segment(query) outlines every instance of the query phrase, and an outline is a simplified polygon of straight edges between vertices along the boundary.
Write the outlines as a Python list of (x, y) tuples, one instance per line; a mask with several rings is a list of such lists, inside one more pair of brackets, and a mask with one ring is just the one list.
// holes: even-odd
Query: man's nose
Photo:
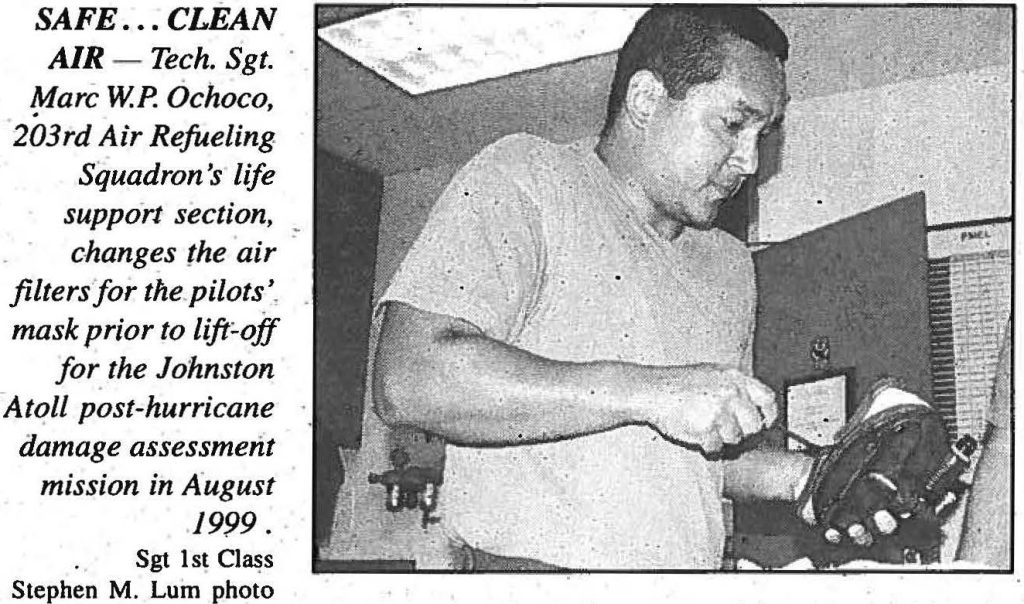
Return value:
[(759, 147), (757, 137), (744, 137), (744, 139), (738, 142), (730, 160), (732, 167), (743, 176), (750, 176), (757, 172), (759, 157)]

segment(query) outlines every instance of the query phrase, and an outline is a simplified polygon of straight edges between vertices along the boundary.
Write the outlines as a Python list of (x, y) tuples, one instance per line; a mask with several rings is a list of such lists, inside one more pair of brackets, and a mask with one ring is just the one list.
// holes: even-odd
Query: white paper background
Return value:
[[(141, 344), (106, 343), (88, 352), (75, 343), (0, 343), (0, 394), (6, 404), (11, 394), (47, 398), (64, 391), (76, 399), (156, 394), (173, 400), (203, 398), (182, 393), (278, 401), (273, 426), (252, 422), (165, 422), (148, 427), (138, 420), (94, 422), (88, 438), (152, 438), (251, 437), (261, 429), (277, 439), (277, 454), (270, 459), (155, 463), (123, 456), (97, 466), (84, 462), (17, 458), (16, 447), (30, 431), (84, 436), (70, 421), (51, 427), (28, 421), (0, 420), (0, 601), (9, 601), (13, 579), (44, 583), (61, 580), (97, 584), (103, 596), (109, 579), (133, 579), (141, 589), (152, 575), (134, 567), (136, 549), (175, 552), (181, 548), (212, 552), (230, 546), (274, 555), (274, 568), (263, 572), (211, 569), (208, 574), (172, 569), (157, 576), (168, 583), (200, 583), (207, 602), (211, 583), (224, 581), (272, 583), (276, 602), (457, 601), (642, 601), (646, 602), (741, 601), (1020, 601), (1020, 579), (1007, 576), (703, 576), (699, 575), (493, 576), (311, 575), (311, 536), (312, 214), (312, 133), (314, 18), (312, 2), (280, 3), (272, 31), (249, 35), (229, 32), (32, 32), (38, 3), (18, 2), (6, 4), (0, 32), (4, 52), (0, 72), (0, 122), (4, 135), (0, 163), (0, 256), (0, 323), (6, 332), (14, 322), (65, 318), (64, 309), (48, 303), (9, 309), (13, 286), (23, 277), (44, 276), (54, 283), (79, 283), (133, 273), (136, 284), (160, 276), (169, 281), (193, 282), (220, 276), (257, 282), (275, 277), (268, 313), (284, 318), (271, 348), (251, 353), (245, 346), (206, 348), (180, 344), (160, 352)], [(233, 120), (277, 129), (276, 150), (266, 158), (279, 170), (275, 185), (253, 196), (228, 187), (185, 189), (144, 188), (100, 194), (74, 184), (81, 162), (106, 155), (101, 148), (18, 150), (10, 148), (13, 124), (28, 119), (33, 84), (58, 84), (72, 89), (92, 82), (170, 85), (192, 74), (152, 72), (147, 65), (109, 65), (103, 72), (44, 70), (57, 46), (93, 43), (107, 47), (107, 58), (148, 57), (150, 46), (203, 44), (211, 54), (239, 43), (270, 52), (275, 68), (270, 77), (232, 79), (223, 71), (208, 72), (213, 79), (242, 88), (263, 88), (273, 96), (275, 112), (244, 117), (214, 111), (194, 120), (227, 123)], [(84, 358), (186, 356), (194, 350), (216, 359), (251, 354), (275, 362), (277, 377), (272, 383), (177, 386), (174, 382), (108, 383), (98, 380), (58, 389), (50, 385), (62, 357), (69, 354)], [(219, 475), (278, 476), (274, 497), (236, 501), (228, 506), (195, 497), (108, 499), (36, 497), (40, 477), (102, 471), (145, 478), (153, 471), (179, 479), (201, 465)], [(272, 209), (273, 230), (202, 227), (127, 228), (99, 235), (61, 224), (65, 205), (97, 202), (185, 205), (190, 199), (199, 204), (248, 199)], [(182, 259), (164, 270), (74, 266), (65, 260), (68, 250), (92, 237), (111, 242), (185, 243), (202, 236), (232, 247), (261, 237), (281, 248), (271, 265), (186, 268)], [(168, 320), (188, 323), (198, 314), (258, 318), (258, 307), (206, 305), (193, 311), (174, 304), (142, 304), (91, 309), (77, 304), (66, 310), (84, 319), (130, 316), (154, 322)], [(260, 512), (260, 527), (274, 530), (269, 538), (260, 529), (240, 538), (194, 537), (187, 534), (199, 509), (249, 509)], [(161, 112), (102, 116), (103, 111), (59, 110), (39, 116), (65, 122), (129, 122), (140, 125), (163, 118)], [(168, 3), (119, 3), (118, 24), (163, 22)], [(139, 146), (129, 154), (117, 152), (115, 163), (143, 165), (157, 157)], [(201, 153), (178, 154), (158, 150), (164, 163), (198, 164)], [(173, 123), (187, 122), (183, 111), (167, 114)], [(217, 152), (218, 162), (227, 163), (229, 154)]]

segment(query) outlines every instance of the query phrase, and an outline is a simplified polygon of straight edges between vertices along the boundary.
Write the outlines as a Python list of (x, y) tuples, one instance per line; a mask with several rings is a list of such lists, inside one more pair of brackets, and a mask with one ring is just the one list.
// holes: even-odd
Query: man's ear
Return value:
[(667, 91), (661, 81), (651, 72), (647, 70), (638, 70), (630, 79), (625, 96), (623, 109), (627, 118), (635, 127), (644, 129), (660, 104), (667, 95)]

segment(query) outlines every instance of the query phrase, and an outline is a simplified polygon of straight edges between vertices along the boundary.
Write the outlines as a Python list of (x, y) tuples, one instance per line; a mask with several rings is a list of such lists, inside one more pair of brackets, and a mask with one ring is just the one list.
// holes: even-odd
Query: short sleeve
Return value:
[(378, 309), (387, 302), (403, 302), (422, 310), (456, 317), (472, 323), (489, 336), (504, 341), (511, 341), (522, 327), (537, 298), (541, 285), (544, 260), (543, 232), (536, 194), (527, 170), (521, 165), (526, 159), (510, 150), (492, 147), (485, 150), (459, 171), (437, 201), (424, 227), (378, 304)]

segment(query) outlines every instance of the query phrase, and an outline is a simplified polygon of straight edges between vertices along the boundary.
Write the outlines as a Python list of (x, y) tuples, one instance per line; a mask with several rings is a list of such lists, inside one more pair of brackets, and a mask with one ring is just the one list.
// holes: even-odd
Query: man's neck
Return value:
[(614, 128), (608, 132), (600, 137), (595, 148), (597, 156), (607, 168), (611, 176), (619, 182), (628, 193), (624, 196), (641, 220), (649, 225), (664, 238), (670, 241), (678, 237), (683, 229), (682, 223), (665, 215), (651, 198), (644, 186), (644, 172), (642, 164), (639, 141), (634, 140)]

